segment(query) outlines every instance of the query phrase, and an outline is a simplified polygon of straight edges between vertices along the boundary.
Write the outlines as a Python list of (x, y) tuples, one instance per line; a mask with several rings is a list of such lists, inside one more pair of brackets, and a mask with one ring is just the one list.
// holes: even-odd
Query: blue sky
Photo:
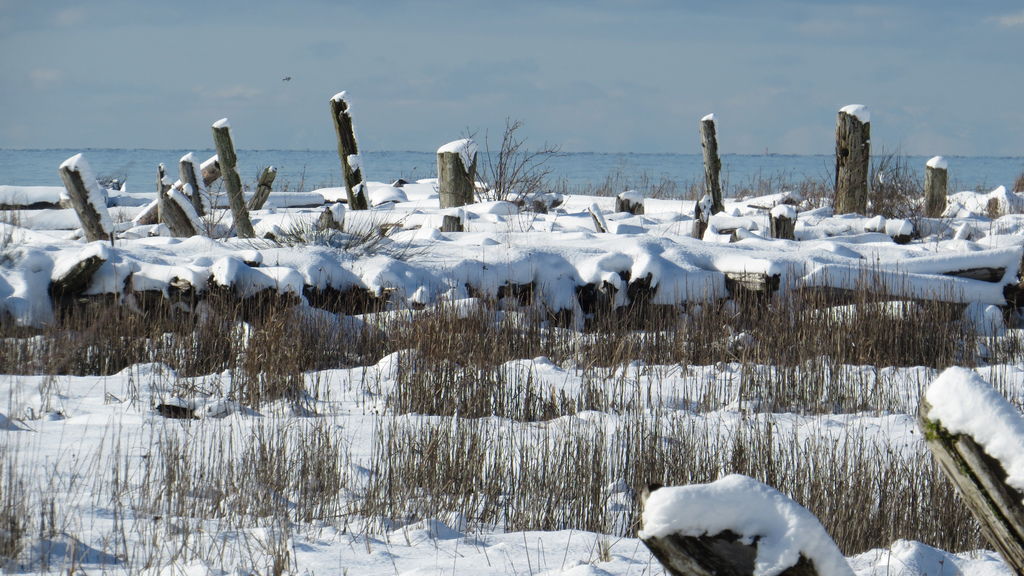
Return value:
[(497, 139), (507, 117), (524, 120), (523, 135), (538, 144), (548, 142), (568, 151), (697, 153), (697, 121), (710, 111), (716, 114), (722, 153), (831, 153), (836, 110), (849, 103), (866, 104), (871, 111), (874, 146), (919, 155), (1024, 155), (1024, 2), (720, 2), (651, 0), (535, 1), (452, 0), (447, 2), (298, 0), (274, 3), (178, 0), (174, 2), (0, 0), (0, 148), (209, 148), (211, 123), (228, 116), (239, 148), (330, 149), (335, 145), (327, 100), (340, 89), (348, 91), (362, 149), (432, 150), (471, 131)]

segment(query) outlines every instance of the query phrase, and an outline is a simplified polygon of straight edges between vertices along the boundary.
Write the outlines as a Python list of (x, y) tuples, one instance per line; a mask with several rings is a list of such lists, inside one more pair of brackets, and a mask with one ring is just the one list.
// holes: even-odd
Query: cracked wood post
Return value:
[(1024, 574), (1024, 505), (1021, 492), (1006, 484), (1007, 473), (999, 462), (987, 454), (971, 436), (964, 434), (953, 434), (944, 428), (941, 421), (931, 420), (928, 415), (932, 407), (923, 396), (919, 405), (918, 420), (929, 448), (948, 479), (955, 485), (964, 502), (979, 522), (985, 537), (1017, 574)]
[(198, 215), (204, 215), (204, 210), (194, 163), (194, 156), (190, 151), (179, 160), (179, 177), (181, 184), (181, 188), (191, 200), (193, 207)]
[(193, 222), (192, 217), (185, 212), (185, 208), (179, 204), (179, 199), (183, 202), (188, 201), (181, 192), (177, 191), (167, 182), (164, 164), (159, 164), (157, 177), (159, 221), (166, 225), (174, 237), (189, 237), (197, 235), (199, 232)]
[[(208, 188), (213, 183), (221, 177), (221, 171), (217, 156), (213, 155), (199, 166), (204, 188)], [(159, 216), (159, 198), (148, 205), (132, 220), (134, 226), (158, 224)], [(185, 187), (184, 175), (172, 185), (172, 190), (184, 191)], [(204, 212), (201, 197), (192, 197), (193, 207), (198, 201), (197, 215), (202, 216)], [(194, 171), (194, 157), (189, 153), (179, 161), (179, 174), (182, 169), (181, 163), (188, 158), (193, 164)]]
[(836, 130), (835, 167), (835, 213), (839, 214), (852, 213), (865, 214), (867, 210), (868, 182), (870, 155), (870, 115), (866, 107), (861, 105), (848, 105), (838, 111)]
[(259, 210), (263, 207), (270, 195), (272, 185), (276, 177), (277, 169), (273, 166), (269, 166), (264, 168), (259, 177), (256, 191), (249, 201), (248, 208), (250, 211)]
[(709, 225), (710, 219), (712, 212), (713, 201), (709, 195), (705, 194), (695, 203), (694, 226), (693, 224), (692, 236), (697, 239), (702, 239)]
[(463, 139), (448, 143), (437, 150), (437, 166), (440, 208), (449, 208), (463, 206), (474, 202), (475, 190), (475, 173), (477, 162), (477, 144), (471, 139)]
[(62, 163), (59, 168), (59, 174), (67, 191), (74, 209), (82, 226), (86, 240), (90, 242), (101, 240), (109, 240), (113, 242), (113, 226), (106, 205), (104, 192), (93, 175), (90, 167), (82, 154), (76, 154)]
[(236, 164), (237, 159), (231, 137), (229, 121), (225, 118), (213, 124), (212, 128), (214, 141), (230, 206), (233, 216), (237, 236), (243, 238), (253, 238), (255, 234), (245, 204), (240, 177), (237, 171)]
[(925, 216), (931, 218), (940, 218), (947, 207), (948, 165), (946, 160), (941, 156), (935, 156), (926, 163), (925, 178)]
[(721, 163), (718, 151), (716, 128), (714, 114), (708, 114), (700, 120), (700, 129), (704, 168), (704, 193), (710, 196), (712, 201), (711, 214), (715, 214), (724, 211), (720, 181)]
[(333, 122), (338, 142), (338, 153), (342, 168), (344, 184), (347, 196), (349, 208), (353, 210), (365, 210), (369, 207), (359, 153), (349, 106), (345, 99), (346, 92), (342, 91), (331, 98), (330, 104)]

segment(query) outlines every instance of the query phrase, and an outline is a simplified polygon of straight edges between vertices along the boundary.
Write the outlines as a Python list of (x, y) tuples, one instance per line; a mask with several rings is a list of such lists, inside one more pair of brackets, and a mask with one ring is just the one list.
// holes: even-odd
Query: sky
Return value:
[(914, 155), (1024, 155), (1024, 1), (912, 2), (616, 0), (448, 0), (441, 2), (402, 0), (251, 2), (237, 0), (153, 2), (129, 0), (0, 0), (0, 148), (212, 148), (211, 123), (228, 116), (239, 149), (333, 149), (336, 145), (327, 101), (338, 91), (347, 91), (361, 150), (431, 150), (468, 134), (496, 145), (507, 119), (521, 120), (528, 146), (554, 145), (567, 152), (700, 152), (698, 122), (707, 113), (715, 113), (721, 153), (832, 154), (837, 110), (848, 104), (864, 104), (871, 112), (873, 148)]

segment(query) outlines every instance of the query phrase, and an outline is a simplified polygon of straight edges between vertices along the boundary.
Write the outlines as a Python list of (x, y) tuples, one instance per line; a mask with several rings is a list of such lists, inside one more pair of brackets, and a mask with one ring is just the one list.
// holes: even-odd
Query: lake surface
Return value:
[[(155, 190), (156, 166), (163, 162), (171, 174), (176, 175), (178, 159), (190, 150), (120, 149), (85, 149), (12, 150), (4, 149), (0, 151), (0, 185), (61, 185), (57, 170), (62, 161), (82, 151), (99, 178), (117, 178), (127, 182), (128, 190), (137, 192)], [(616, 188), (641, 188), (666, 180), (674, 181), (681, 192), (703, 178), (702, 157), (694, 154), (566, 153), (550, 159), (547, 164), (552, 182), (563, 182), (569, 191), (581, 191), (590, 186), (599, 186), (611, 177)], [(337, 153), (332, 150), (238, 150), (239, 168), (243, 181), (249, 186), (264, 166), (273, 165), (279, 170), (274, 190), (305, 191), (320, 187), (341, 185), (341, 173)], [(722, 156), (723, 183), (727, 195), (738, 187), (750, 186), (760, 179), (794, 184), (806, 179), (829, 182), (833, 180), (834, 158), (830, 155), (733, 155)], [(1018, 175), (1024, 172), (1024, 157), (947, 157), (949, 165), (950, 191), (969, 190), (988, 190), (1004, 184), (1010, 190)], [(411, 180), (436, 176), (436, 155), (432, 152), (378, 151), (362, 153), (364, 176), (371, 181), (390, 182), (398, 178)], [(906, 156), (902, 158), (922, 178), (927, 157)], [(214, 150), (191, 150), (202, 160), (214, 154)]]

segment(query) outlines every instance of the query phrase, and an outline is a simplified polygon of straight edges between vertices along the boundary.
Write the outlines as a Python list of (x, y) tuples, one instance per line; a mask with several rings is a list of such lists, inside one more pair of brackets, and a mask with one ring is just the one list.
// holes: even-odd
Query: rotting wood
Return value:
[(106, 213), (106, 205), (96, 205), (96, 199), (91, 197), (89, 183), (94, 188), (98, 188), (99, 184), (95, 182), (86, 183), (80, 170), (74, 166), (62, 165), (59, 170), (60, 176), (70, 198), (73, 207), (82, 226), (86, 241), (112, 240), (112, 231), (105, 228), (104, 221), (109, 222), (109, 217)]
[(624, 192), (616, 197), (615, 204), (615, 212), (627, 212), (634, 215), (644, 215), (644, 199), (637, 194), (628, 192)]
[(1006, 484), (1007, 474), (1000, 463), (989, 455), (970, 436), (963, 434), (953, 434), (943, 428), (942, 423), (927, 418), (932, 406), (922, 397), (919, 407), (918, 419), (928, 446), (945, 474), (957, 488), (964, 502), (981, 525), (984, 536), (1018, 575), (1024, 573), (1024, 495)]
[(864, 121), (857, 115), (858, 107), (846, 107), (838, 112), (836, 128), (835, 173), (835, 214), (856, 213), (865, 214), (867, 209), (869, 163), (870, 159), (870, 121)]
[(713, 114), (709, 114), (700, 120), (700, 130), (704, 169), (704, 193), (711, 197), (711, 215), (724, 211), (720, 181), (721, 162), (719, 157), (715, 122)]
[(244, 199), (241, 182), (236, 165), (237, 159), (230, 132), (230, 127), (226, 119), (222, 119), (212, 126), (213, 137), (225, 187), (233, 217), (237, 236), (241, 238), (251, 238), (255, 235)]
[(349, 208), (355, 210), (367, 210), (369, 206), (366, 189), (350, 108), (345, 98), (346, 92), (340, 92), (330, 99), (330, 107), (338, 143), (337, 148), (342, 168), (344, 184), (346, 191)]
[[(193, 161), (191, 153), (180, 159), (179, 164), (179, 182), (174, 184), (180, 184), (180, 188), (188, 196), (197, 215), (203, 216), (205, 211)], [(219, 165), (217, 170), (219, 178)]]
[(770, 218), (770, 231), (773, 238), (780, 239), (795, 240), (795, 221), (783, 215), (772, 215)]
[(268, 166), (262, 170), (258, 180), (257, 189), (248, 204), (248, 210), (253, 211), (262, 209), (269, 197), (277, 172), (276, 168), (272, 166)]
[[(466, 141), (459, 146), (452, 147), (460, 141), (456, 141), (440, 148), (437, 153), (437, 164), (439, 203), (441, 208), (450, 208), (463, 206), (473, 203), (475, 198), (475, 174), (477, 163), (477, 157), (474, 144), (470, 141)], [(461, 150), (473, 150), (472, 154), (466, 156), (468, 166), (464, 160), (464, 155)], [(453, 147), (452, 151), (447, 149)]]
[(444, 215), (442, 219), (441, 232), (463, 232), (464, 228), (461, 217), (457, 215)]
[(95, 274), (106, 261), (101, 255), (93, 254), (79, 261), (59, 277), (51, 280), (48, 290), (52, 299), (57, 302), (66, 301), (77, 297), (89, 287)]
[(926, 164), (925, 175), (925, 216), (931, 218), (937, 218), (941, 217), (947, 206), (948, 169), (944, 160), (940, 157), (934, 157)]
[[(160, 164), (158, 168), (157, 184), (158, 190), (158, 205), (159, 221), (166, 225), (174, 237), (191, 237), (199, 233), (189, 216), (174, 198), (170, 195), (172, 191), (172, 186), (166, 183), (166, 177), (164, 165)], [(182, 194), (175, 191), (174, 194)]]

